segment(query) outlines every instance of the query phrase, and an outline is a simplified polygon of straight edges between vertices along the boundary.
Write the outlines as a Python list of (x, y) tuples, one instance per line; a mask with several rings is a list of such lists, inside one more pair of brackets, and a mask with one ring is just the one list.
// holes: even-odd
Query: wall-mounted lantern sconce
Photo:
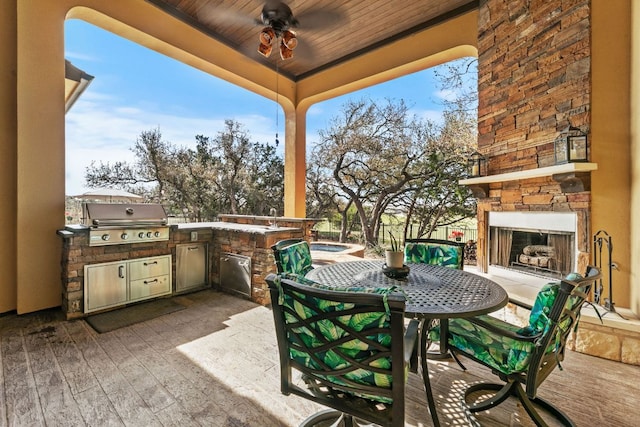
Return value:
[(467, 161), (467, 169), (469, 177), (479, 177), (487, 175), (487, 159), (483, 155), (476, 151), (470, 155)]
[(555, 140), (554, 153), (556, 165), (570, 162), (588, 162), (587, 143), (587, 134), (577, 127), (569, 126), (569, 128), (559, 137)]

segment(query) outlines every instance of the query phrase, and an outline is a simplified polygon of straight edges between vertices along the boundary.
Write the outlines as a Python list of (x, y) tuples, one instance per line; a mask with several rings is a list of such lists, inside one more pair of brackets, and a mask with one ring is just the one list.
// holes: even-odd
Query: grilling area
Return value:
[(309, 236), (315, 220), (305, 219), (279, 218), (268, 217), (221, 215), (219, 221), (170, 225), (164, 208), (157, 204), (130, 204), (86, 203), (83, 207), (83, 224), (67, 226), (57, 232), (62, 240), (62, 310), (67, 319), (83, 318), (90, 314), (124, 307), (134, 303), (212, 287), (263, 305), (269, 303), (264, 277), (275, 270), (271, 247), (277, 241), (290, 238)]

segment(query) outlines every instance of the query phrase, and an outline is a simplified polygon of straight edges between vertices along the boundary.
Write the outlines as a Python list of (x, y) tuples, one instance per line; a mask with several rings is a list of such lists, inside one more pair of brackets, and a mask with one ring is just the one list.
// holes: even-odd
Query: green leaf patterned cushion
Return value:
[(306, 241), (302, 241), (279, 250), (278, 254), (283, 272), (288, 273), (295, 273), (303, 276), (313, 269), (311, 255), (309, 246)]
[[(555, 282), (544, 285), (537, 295), (531, 310), (529, 320), (529, 325), (522, 329), (521, 333), (531, 335), (542, 332), (547, 326), (549, 322), (548, 316), (558, 293), (559, 287), (559, 283)], [(570, 273), (565, 279), (573, 281), (582, 279), (581, 275), (577, 273)]]
[[(529, 362), (537, 342), (520, 340), (502, 335), (470, 321), (465, 319), (449, 319), (449, 345), (471, 355), (481, 361), (501, 372), (507, 374), (522, 372), (528, 369)], [(526, 336), (531, 336), (544, 332), (549, 324), (548, 315), (559, 291), (559, 283), (547, 283), (539, 292), (537, 296), (529, 318), (530, 324), (522, 328), (488, 315), (479, 316), (475, 318), (500, 329)], [(440, 330), (437, 326), (431, 330), (429, 336), (432, 341), (440, 341)], [(572, 320), (568, 317), (560, 321), (559, 328), (566, 331)], [(546, 350), (547, 353), (554, 351), (557, 344), (552, 340)], [(567, 280), (577, 280), (581, 278), (579, 274), (573, 273), (567, 276)], [(567, 306), (571, 306), (573, 301), (567, 300)]]
[(404, 259), (405, 263), (424, 263), (434, 265), (439, 265), (452, 268), (462, 269), (462, 248), (458, 246), (433, 243), (415, 243), (409, 242), (405, 244), (404, 252), (405, 256)]
[[(282, 301), (286, 322), (294, 326), (298, 324), (287, 337), (291, 345), (290, 354), (292, 361), (317, 371), (319, 377), (335, 384), (347, 385), (347, 381), (390, 389), (392, 384), (391, 365), (391, 337), (389, 333), (379, 333), (380, 329), (388, 329), (390, 325), (390, 316), (383, 311), (340, 315), (338, 313), (354, 309), (354, 304), (321, 299), (293, 291), (283, 296)], [(385, 403), (391, 403), (392, 399), (382, 396), (354, 393), (359, 396)], [(372, 369), (362, 369), (351, 365), (341, 354), (345, 355), (369, 366)], [(328, 319), (315, 320), (311, 318), (322, 312), (334, 312), (338, 315), (333, 317), (333, 321)], [(327, 371), (327, 366), (329, 370), (340, 369), (344, 371), (343, 376), (324, 375), (321, 371)], [(359, 332), (366, 331), (362, 339), (349, 335), (348, 328)], [(345, 340), (327, 350), (321, 348), (327, 346), (327, 342), (340, 341)], [(321, 349), (316, 353), (315, 348)], [(310, 319), (310, 323), (303, 322)]]
[[(481, 326), (464, 319), (450, 319), (448, 325), (450, 334), (448, 344), (465, 352), (484, 362), (488, 365), (506, 374), (526, 371), (532, 354), (536, 343), (517, 340), (492, 332)], [(518, 332), (519, 326), (513, 325), (491, 316), (484, 315), (477, 318), (494, 326), (514, 332)], [(430, 339), (434, 341), (440, 341), (440, 328), (435, 328), (430, 331)]]

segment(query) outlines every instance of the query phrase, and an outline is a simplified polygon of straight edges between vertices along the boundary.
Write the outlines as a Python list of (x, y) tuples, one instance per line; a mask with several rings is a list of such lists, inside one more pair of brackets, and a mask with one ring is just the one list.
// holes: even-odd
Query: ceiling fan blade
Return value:
[(331, 27), (345, 25), (349, 20), (346, 14), (335, 9), (334, 10), (318, 9), (313, 9), (302, 13), (300, 15), (296, 15), (296, 19), (300, 22), (298, 26), (301, 30), (325, 30)]
[(208, 5), (197, 11), (197, 17), (199, 21), (214, 29), (218, 26), (240, 25), (241, 26), (252, 26), (261, 24), (261, 21), (257, 19), (238, 12), (233, 10)]

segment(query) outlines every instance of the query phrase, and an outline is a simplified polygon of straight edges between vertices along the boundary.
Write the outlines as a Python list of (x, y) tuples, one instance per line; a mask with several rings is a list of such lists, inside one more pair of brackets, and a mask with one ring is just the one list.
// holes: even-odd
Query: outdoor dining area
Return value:
[[(226, 293), (207, 290), (171, 297), (185, 309), (99, 335), (83, 320), (65, 321), (60, 310), (47, 310), (23, 316), (5, 315), (0, 322), (1, 349), (0, 415), (1, 425), (56, 425), (79, 426), (89, 425), (228, 426), (297, 426), (313, 414), (329, 409), (324, 405), (294, 395), (281, 394), (281, 368), (272, 309)], [(538, 390), (538, 395), (560, 407), (578, 426), (601, 425), (633, 426), (640, 415), (637, 403), (639, 367), (568, 351), (561, 370), (554, 369)], [(464, 371), (451, 359), (428, 359), (428, 376), (440, 425), (529, 426), (534, 424), (516, 399), (512, 398), (490, 410), (470, 415), (462, 401), (467, 387), (480, 382), (496, 382), (496, 376), (488, 369), (462, 355), (461, 360), (468, 370)], [(433, 426), (422, 375), (409, 372), (404, 389), (404, 426)], [(293, 380), (301, 387), (305, 384), (298, 375)]]

